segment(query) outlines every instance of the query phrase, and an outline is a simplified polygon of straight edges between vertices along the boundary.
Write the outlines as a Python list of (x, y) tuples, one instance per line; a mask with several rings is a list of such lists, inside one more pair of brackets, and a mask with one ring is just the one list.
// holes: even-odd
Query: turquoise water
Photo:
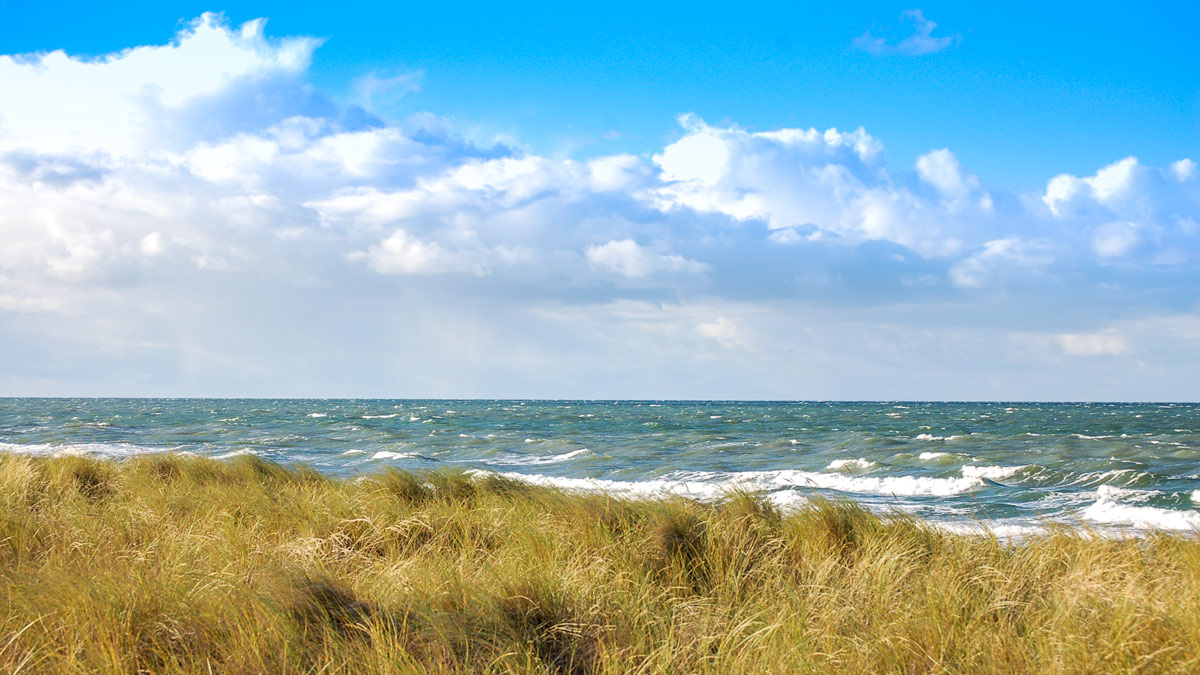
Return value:
[(907, 512), (954, 530), (987, 527), (1000, 534), (1021, 534), (1054, 521), (1107, 531), (1198, 530), (1200, 520), (1200, 404), (1124, 404), (559, 401), (360, 400), (0, 399), (0, 451), (38, 455), (77, 454), (114, 458), (164, 451), (222, 458), (249, 453), (283, 463), (302, 462), (335, 476), (351, 476), (389, 466), (415, 470), (454, 468), (495, 472), (542, 484), (639, 496), (679, 495), (712, 500), (734, 487), (760, 490), (786, 510), (817, 496), (848, 496), (879, 512)]

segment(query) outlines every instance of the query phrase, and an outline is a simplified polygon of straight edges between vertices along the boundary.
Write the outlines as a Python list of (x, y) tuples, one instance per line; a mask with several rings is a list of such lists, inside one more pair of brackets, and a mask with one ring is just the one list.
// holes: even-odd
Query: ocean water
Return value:
[(1002, 536), (1022, 536), (1058, 522), (1103, 533), (1138, 533), (1154, 529), (1190, 533), (1200, 530), (1200, 404), (921, 403), (415, 400), (41, 399), (0, 399), (0, 451), (36, 455), (74, 454), (116, 459), (148, 453), (186, 453), (222, 459), (249, 453), (282, 463), (301, 462), (334, 476), (348, 477), (390, 466), (412, 470), (452, 468), (497, 473), (539, 484), (637, 497), (683, 496), (709, 501), (737, 488), (760, 491), (786, 511), (815, 496), (852, 498), (877, 512), (905, 512), (956, 532), (987, 529)]

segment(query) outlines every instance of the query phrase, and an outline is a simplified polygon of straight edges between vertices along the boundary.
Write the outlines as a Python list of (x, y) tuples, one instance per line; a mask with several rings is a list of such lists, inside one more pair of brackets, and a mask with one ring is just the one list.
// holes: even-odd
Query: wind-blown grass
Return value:
[(786, 517), (753, 494), (731, 494), (718, 505), (682, 501), (631, 501), (559, 492), (503, 479), (442, 472), (417, 476), (389, 470), (351, 481), (244, 457), (225, 462), (173, 456), (146, 457), (117, 463), (82, 458), (0, 457), (0, 669), (9, 672), (420, 672), (663, 673), (708, 672), (1200, 672), (1200, 539), (1165, 535), (1117, 541), (1061, 530), (1011, 546), (991, 537), (943, 534), (909, 518), (880, 518), (849, 502), (818, 501)]

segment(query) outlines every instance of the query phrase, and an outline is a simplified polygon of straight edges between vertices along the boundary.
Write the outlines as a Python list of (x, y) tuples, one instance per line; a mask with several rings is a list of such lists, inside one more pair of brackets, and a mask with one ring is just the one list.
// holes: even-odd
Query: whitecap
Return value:
[(540, 456), (530, 456), (526, 455), (512, 456), (492, 461), (493, 464), (513, 466), (555, 464), (591, 454), (590, 450), (586, 448), (582, 448), (556, 455)]
[(409, 453), (389, 451), (377, 451), (371, 456), (370, 460), (395, 459), (402, 459), (414, 457), (415, 453)]
[(391, 413), (393, 414), (371, 415), (364, 415), (360, 418), (365, 419), (388, 419), (396, 417), (400, 414), (398, 413)]
[(961, 467), (961, 471), (964, 477), (971, 478), (986, 478), (992, 480), (998, 480), (1010, 477), (1015, 474), (1026, 468), (1028, 465), (1008, 466), (974, 466), (968, 465)]
[(848, 470), (854, 468), (862, 470), (870, 469), (872, 467), (877, 466), (875, 462), (861, 458), (843, 459), (833, 460), (826, 468), (832, 470)]
[(798, 486), (820, 488), (852, 493), (904, 496), (946, 496), (962, 494), (981, 487), (983, 484), (979, 477), (943, 478), (905, 475), (881, 477), (851, 476), (832, 474), (812, 473), (800, 471), (781, 471), (778, 480)]
[(963, 437), (960, 435), (938, 436), (926, 433), (922, 433), (915, 437), (916, 440), (937, 441), (950, 441)]
[(323, 418), (328, 416), (326, 413), (315, 412), (307, 414), (307, 417), (312, 418)]
[(344, 456), (348, 456), (366, 454), (366, 451), (359, 449), (351, 449), (341, 453)]
[(81, 443), (53, 444), (31, 443), (27, 444), (0, 442), (0, 452), (38, 456), (56, 457), (61, 456), (78, 456), (104, 458), (119, 458), (137, 455), (167, 452), (177, 449), (141, 446), (124, 442), (112, 443)]
[(808, 488), (825, 489), (849, 493), (906, 496), (946, 496), (966, 493), (983, 485), (982, 480), (974, 477), (946, 478), (911, 476), (872, 477), (790, 470), (722, 473), (706, 472), (679, 472), (662, 478), (639, 481), (618, 481), (594, 478), (570, 478), (522, 474), (504, 474), (520, 480), (574, 490), (607, 492), (619, 495), (646, 497), (684, 496), (702, 500), (714, 499), (732, 490), (743, 489), (770, 492), (782, 489)]
[(1138, 506), (1123, 504), (1103, 496), (1081, 513), (1082, 517), (1088, 520), (1100, 523), (1132, 526), (1138, 528), (1157, 530), (1188, 531), (1200, 530), (1200, 513), (1193, 511), (1186, 511), (1147, 506)]
[(1100, 499), (1117, 500), (1121, 499), (1139, 501), (1145, 501), (1157, 493), (1154, 491), (1133, 489), (1104, 484), (1097, 487), (1097, 497)]
[(918, 455), (919, 459), (923, 461), (929, 461), (941, 458), (946, 456), (950, 453), (942, 452), (923, 452)]
[(1047, 533), (1047, 528), (1042, 525), (1038, 525), (1014, 523), (1001, 523), (973, 521), (954, 521), (934, 520), (927, 522), (936, 529), (955, 535), (982, 536), (993, 536), (1003, 541), (1016, 542)]
[(1194, 502), (1200, 503), (1200, 490), (1194, 490), (1191, 494), (1191, 500)]
[(251, 449), (246, 448), (236, 450), (213, 456), (213, 459), (217, 459), (220, 460), (233, 458), (233, 457), (249, 455), (257, 456), (258, 453)]

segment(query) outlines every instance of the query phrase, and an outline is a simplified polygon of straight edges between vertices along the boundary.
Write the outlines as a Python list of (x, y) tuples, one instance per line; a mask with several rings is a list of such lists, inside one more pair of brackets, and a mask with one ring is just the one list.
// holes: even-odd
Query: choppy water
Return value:
[(279, 462), (303, 462), (332, 475), (347, 476), (387, 466), (418, 470), (452, 467), (501, 473), (537, 483), (639, 496), (678, 495), (710, 500), (735, 487), (760, 490), (786, 509), (815, 496), (848, 496), (878, 511), (904, 511), (955, 530), (986, 526), (1000, 534), (1019, 535), (1054, 521), (1112, 531), (1200, 531), (1200, 404), (859, 403), (350, 400), (0, 399), (0, 451), (38, 455), (81, 454), (112, 458), (155, 452), (187, 452), (220, 459), (250, 453)]

